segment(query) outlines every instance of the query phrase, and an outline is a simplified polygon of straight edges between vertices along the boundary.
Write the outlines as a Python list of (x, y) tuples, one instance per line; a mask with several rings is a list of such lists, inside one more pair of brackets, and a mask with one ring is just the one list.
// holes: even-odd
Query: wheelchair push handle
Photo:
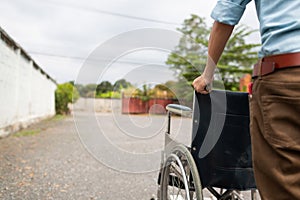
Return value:
[(191, 117), (192, 115), (192, 109), (188, 107), (177, 104), (168, 104), (166, 107), (167, 112), (168, 110), (168, 121), (167, 132), (165, 133), (170, 134), (171, 120), (171, 115), (172, 113), (180, 115), (186, 117)]
[(186, 106), (184, 106), (177, 104), (169, 104), (166, 106), (166, 110), (172, 113), (174, 113), (182, 116), (189, 117), (192, 115), (192, 109)]

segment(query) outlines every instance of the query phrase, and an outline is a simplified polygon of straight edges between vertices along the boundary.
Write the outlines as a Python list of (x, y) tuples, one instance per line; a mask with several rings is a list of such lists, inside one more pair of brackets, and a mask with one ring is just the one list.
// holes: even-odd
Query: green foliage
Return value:
[(112, 85), (109, 81), (104, 81), (97, 85), (96, 92), (96, 98), (121, 98), (121, 93), (124, 88), (129, 88), (127, 87), (131, 86), (131, 83), (126, 81), (125, 79), (121, 79), (117, 81)]
[(138, 94), (137, 89), (136, 87), (132, 86), (130, 87), (129, 87), (123, 90), (122, 92), (123, 96), (127, 98), (132, 97), (137, 97)]
[(123, 94), (126, 98), (130, 97), (134, 98), (138, 98), (142, 100), (143, 101), (147, 101), (151, 99), (152, 98), (175, 98), (175, 95), (173, 91), (166, 85), (168, 84), (158, 84), (153, 87), (152, 87), (149, 85), (144, 84), (141, 89), (133, 86), (131, 86), (123, 90)]
[(105, 93), (100, 93), (96, 95), (96, 98), (116, 98), (120, 99), (121, 97), (121, 93), (119, 92), (109, 91)]
[(41, 131), (41, 129), (34, 129), (30, 130), (24, 130), (20, 131), (13, 135), (16, 137), (17, 137), (32, 136), (40, 133)]
[(49, 119), (49, 121), (59, 121), (65, 119), (65, 116), (60, 114), (56, 114), (55, 116)]
[(108, 81), (104, 81), (97, 85), (98, 84), (86, 84), (88, 85), (77, 84), (75, 85), (81, 97), (90, 98), (121, 98), (121, 92), (125, 89), (132, 86), (132, 84), (124, 79), (119, 79), (121, 80), (117, 80), (113, 85)]
[(172, 98), (175, 98), (180, 101), (180, 104), (192, 107), (192, 103), (193, 97), (194, 92), (192, 87), (190, 85), (186, 80), (187, 79), (179, 79), (178, 81), (174, 82), (169, 81), (169, 82), (166, 83), (166, 87), (167, 87), (174, 93), (174, 97)]
[(153, 93), (152, 97), (157, 98), (174, 98), (175, 96), (175, 95), (171, 89), (170, 91), (170, 88), (164, 84), (160, 84), (156, 85), (152, 90), (152, 94)]
[(239, 90), (239, 82), (241, 77), (249, 72), (251, 75), (252, 71), (251, 66), (258, 60), (256, 48), (260, 45), (258, 44), (248, 44), (245, 42), (245, 38), (255, 32), (247, 27), (242, 25), (242, 26), (237, 27), (234, 31), (232, 36), (229, 40), (220, 59), (218, 64), (218, 68), (222, 76), (225, 88), (229, 90), (235, 91)]
[(98, 85), (97, 86), (96, 91), (96, 95), (103, 93), (105, 93), (113, 91), (113, 87), (111, 83), (108, 81), (104, 81), (102, 82)]
[(80, 96), (83, 97), (91, 97), (91, 98), (95, 96), (95, 93), (97, 86), (96, 84), (89, 84), (85, 85), (77, 84), (74, 86), (76, 87), (78, 91)]
[(132, 84), (124, 79), (119, 79), (121, 80), (116, 81), (113, 86), (113, 91), (116, 91), (121, 92), (122, 90), (132, 86)]
[(174, 50), (169, 56), (166, 62), (175, 71), (177, 76), (179, 80), (184, 79), (191, 81), (198, 76), (200, 71), (204, 71), (203, 70), (205, 66), (209, 34), (209, 29), (205, 23), (203, 18), (201, 18), (196, 15), (192, 15), (191, 18), (185, 20), (182, 28), (177, 30), (183, 33), (183, 35), (179, 42), (178, 46)]
[(151, 97), (153, 94), (153, 92), (148, 85), (144, 84), (142, 87), (144, 88), (140, 89), (136, 89), (137, 93), (137, 95), (136, 96), (140, 98), (143, 101), (148, 101)]
[(68, 106), (69, 103), (76, 102), (79, 97), (79, 94), (77, 88), (75, 87), (70, 83), (66, 83), (62, 84), (59, 84), (55, 92), (55, 103), (56, 113), (59, 114), (67, 114), (70, 112)]
[[(207, 58), (208, 42), (210, 30), (207, 26), (203, 18), (193, 14), (190, 18), (185, 20), (182, 28), (178, 29), (183, 35), (178, 45), (169, 56), (166, 62), (175, 72), (178, 78), (177, 89), (182, 96), (190, 96), (189, 92), (192, 90), (188, 89), (194, 79), (201, 74), (205, 67)], [(244, 38), (255, 32), (244, 26), (240, 26), (234, 30), (231, 38), (230, 38), (221, 58), (218, 64), (218, 68), (221, 76), (221, 78), (215, 77), (214, 87), (216, 86), (230, 90), (237, 90), (239, 87), (239, 79), (246, 73), (250, 73), (252, 64), (257, 60), (257, 55), (256, 48), (259, 44), (247, 44)], [(225, 87), (221, 87), (222, 80)]]

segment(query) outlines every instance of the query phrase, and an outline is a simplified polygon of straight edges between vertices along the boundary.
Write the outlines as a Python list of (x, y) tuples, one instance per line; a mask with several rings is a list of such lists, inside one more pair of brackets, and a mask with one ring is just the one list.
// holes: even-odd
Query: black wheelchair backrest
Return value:
[(241, 190), (255, 188), (255, 184), (252, 167), (251, 144), (249, 125), (249, 108), (248, 93), (215, 90), (206, 96), (199, 93), (195, 93), (194, 97), (193, 114), (192, 145), (192, 154), (195, 160), (200, 175), (201, 181), (204, 187), (219, 187), (229, 189), (237, 189)]

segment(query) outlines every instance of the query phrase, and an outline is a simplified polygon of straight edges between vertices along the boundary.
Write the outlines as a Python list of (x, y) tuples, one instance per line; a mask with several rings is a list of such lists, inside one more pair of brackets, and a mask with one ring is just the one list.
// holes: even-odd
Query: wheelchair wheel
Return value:
[(203, 200), (202, 189), (200, 179), (197, 168), (192, 156), (189, 151), (186, 147), (182, 145), (178, 145), (173, 149), (172, 153), (168, 155), (163, 167), (160, 188), (160, 200), (183, 200), (181, 199), (190, 200)]

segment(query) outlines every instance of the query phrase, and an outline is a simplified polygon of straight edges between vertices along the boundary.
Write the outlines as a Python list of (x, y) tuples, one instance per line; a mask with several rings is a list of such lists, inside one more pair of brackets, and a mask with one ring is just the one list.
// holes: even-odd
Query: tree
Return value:
[(198, 76), (200, 71), (202, 71), (205, 65), (206, 61), (207, 48), (208, 44), (209, 30), (205, 23), (203, 18), (201, 18), (196, 15), (192, 15), (191, 18), (185, 20), (182, 28), (178, 29), (183, 35), (180, 40), (178, 45), (175, 49), (169, 56), (166, 62), (169, 65), (174, 69), (177, 76), (179, 80), (185, 79), (189, 81), (193, 80), (194, 78)]
[[(190, 95), (185, 92), (186, 91), (190, 92), (190, 90), (186, 90), (194, 79), (195, 78), (200, 75), (204, 68), (206, 63), (207, 57), (208, 42), (210, 30), (207, 26), (203, 18), (192, 14), (190, 18), (185, 20), (182, 28), (178, 29), (183, 35), (174, 51), (169, 56), (166, 62), (175, 72), (178, 78), (178, 86), (182, 87), (184, 85), (182, 96)], [(257, 58), (257, 53), (255, 49), (259, 44), (247, 44), (244, 38), (254, 32), (245, 26), (241, 26), (234, 30), (231, 38), (230, 38), (221, 58), (218, 64), (218, 68), (221, 75), (222, 79), (215, 77), (216, 85), (223, 81), (225, 89), (230, 90), (236, 90), (238, 86), (239, 77), (251, 71), (251, 66)]]
[(113, 91), (113, 87), (111, 83), (108, 81), (104, 81), (102, 82), (98, 85), (97, 86), (96, 91), (96, 95), (103, 93), (105, 93)]
[(95, 95), (95, 93), (97, 86), (96, 84), (89, 84), (85, 85), (77, 84), (75, 86), (77, 89), (81, 97), (94, 97)]
[(152, 96), (150, 97), (157, 98), (175, 98), (175, 95), (172, 90), (167, 84), (167, 83), (171, 84), (171, 81), (168, 82), (164, 84), (159, 84), (155, 85), (155, 86), (152, 90), (151, 88), (152, 94), (151, 94)]
[(114, 91), (118, 91), (119, 92), (123, 89), (125, 89), (132, 86), (132, 84), (124, 79), (119, 79), (121, 80), (118, 80), (114, 83), (113, 88)]
[(62, 84), (59, 84), (55, 92), (55, 105), (56, 113), (59, 114), (68, 114), (70, 111), (68, 105), (69, 103), (76, 102), (79, 97), (79, 94), (76, 87), (75, 87), (70, 83), (66, 83)]
[(138, 97), (143, 101), (148, 101), (151, 97), (153, 95), (153, 91), (151, 89), (149, 85), (143, 84), (142, 89), (137, 88), (136, 91), (137, 97)]
[(220, 59), (218, 64), (218, 68), (223, 78), (225, 89), (232, 90), (238, 90), (240, 78), (246, 74), (252, 73), (252, 69), (251, 66), (257, 61), (258, 57), (257, 51), (257, 47), (261, 45), (257, 44), (246, 44), (245, 38), (255, 32), (247, 27), (242, 25), (242, 26), (237, 27), (234, 31), (232, 36), (229, 40)]

